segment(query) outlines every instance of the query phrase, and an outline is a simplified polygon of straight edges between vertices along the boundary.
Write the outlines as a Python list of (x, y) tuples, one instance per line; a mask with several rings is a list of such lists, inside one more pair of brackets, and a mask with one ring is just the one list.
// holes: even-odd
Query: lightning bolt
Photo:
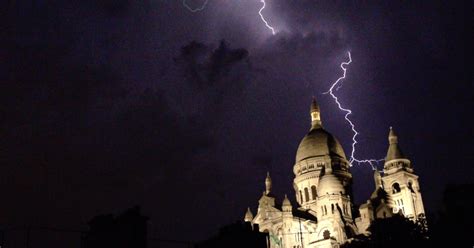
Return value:
[(376, 170), (375, 164), (384, 160), (385, 159), (358, 159), (355, 157), (356, 145), (358, 143), (356, 138), (359, 134), (355, 127), (355, 124), (348, 118), (352, 114), (352, 110), (343, 107), (339, 101), (338, 97), (334, 93), (334, 88), (336, 87), (335, 92), (342, 87), (341, 82), (346, 78), (347, 66), (352, 62), (351, 53), (347, 51), (348, 57), (348, 62), (342, 62), (340, 66), (343, 71), (343, 75), (339, 78), (333, 83), (328, 91), (322, 94), (327, 94), (329, 93), (334, 100), (338, 107), (342, 111), (346, 113), (344, 117), (351, 127), (352, 131), (354, 134), (352, 138), (352, 149), (349, 162), (351, 167), (354, 162), (359, 163), (366, 163), (370, 164), (373, 170)]
[(193, 13), (201, 11), (205, 9), (207, 4), (209, 0), (205, 0), (201, 7), (195, 8), (194, 9), (187, 4), (186, 1), (187, 0), (183, 0), (182, 2), (183, 6), (189, 10), (189, 11)]
[(259, 16), (260, 14), (261, 19), (264, 23), (267, 28), (271, 30), (273, 35), (277, 34), (276, 33), (274, 28), (268, 24), (268, 23), (265, 19), (262, 13), (262, 12), (265, 8), (266, 7), (266, 3), (265, 0), (261, 0), (262, 5), (263, 4), (259, 11)]
[[(265, 8), (266, 7), (266, 3), (265, 0), (260, 0), (261, 4), (262, 2), (262, 6), (259, 10), (259, 12), (258, 12), (262, 21), (269, 30), (271, 30), (272, 34), (275, 35), (276, 33), (275, 29), (270, 25), (269, 24), (263, 15), (262, 12)], [(183, 6), (191, 12), (194, 13), (202, 11), (205, 9), (209, 1), (210, 0), (205, 0), (201, 6), (202, 7), (193, 8), (187, 4), (186, 0), (183, 0), (182, 3)]]

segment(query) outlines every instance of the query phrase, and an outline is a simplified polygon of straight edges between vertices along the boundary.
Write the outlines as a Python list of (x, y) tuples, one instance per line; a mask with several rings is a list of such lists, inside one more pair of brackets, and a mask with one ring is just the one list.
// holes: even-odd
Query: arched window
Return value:
[(398, 183), (394, 183), (392, 186), (392, 193), (399, 193), (401, 191), (400, 186)]
[(412, 193), (416, 193), (415, 192), (413, 188), (413, 182), (411, 181), (408, 182), (408, 187)]
[(325, 230), (323, 233), (323, 238), (325, 239), (329, 239), (330, 238), (330, 234), (329, 230)]
[(300, 202), (303, 203), (303, 197), (302, 192), (303, 191), (299, 190)]
[(316, 186), (312, 185), (314, 186), (311, 186), (312, 200), (316, 200), (317, 196)]
[(334, 204), (331, 204), (331, 211), (333, 215), (334, 213)]
[(305, 196), (305, 200), (306, 202), (310, 200), (309, 195), (309, 193), (308, 188), (305, 188), (304, 190)]
[(283, 232), (282, 234), (282, 229), (280, 229), (282, 228), (278, 229), (277, 233), (280, 245), (282, 244), (282, 238)]
[(327, 214), (327, 209), (325, 204), (324, 206), (324, 212), (326, 216)]

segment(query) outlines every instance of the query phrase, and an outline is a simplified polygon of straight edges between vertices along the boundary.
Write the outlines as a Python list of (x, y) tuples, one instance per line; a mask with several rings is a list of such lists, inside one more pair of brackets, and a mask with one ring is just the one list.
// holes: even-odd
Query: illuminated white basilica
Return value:
[(360, 206), (356, 214), (352, 200), (352, 175), (349, 170), (349, 162), (338, 140), (323, 128), (318, 104), (313, 100), (310, 113), (311, 117), (311, 128), (308, 134), (300, 142), (296, 155), (296, 160), (293, 167), (296, 204), (292, 203), (286, 195), (280, 205), (271, 191), (272, 181), (268, 173), (265, 182), (265, 190), (258, 202), (258, 208), (255, 218), (249, 207), (244, 220), (258, 226), (259, 231), (269, 233), (269, 248), (336, 248), (358, 234), (369, 234), (367, 229), (375, 218), (386, 218), (396, 214), (401, 214), (414, 221), (425, 214), (417, 175), (414, 174), (412, 163), (402, 153), (398, 145), (398, 139), (392, 128), (389, 133), (389, 145), (382, 173), (376, 170), (374, 173), (375, 189), (368, 200)]

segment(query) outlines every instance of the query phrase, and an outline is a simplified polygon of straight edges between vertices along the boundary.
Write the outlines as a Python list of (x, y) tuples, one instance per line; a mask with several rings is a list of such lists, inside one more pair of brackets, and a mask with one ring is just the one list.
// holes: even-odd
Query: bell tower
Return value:
[(406, 217), (415, 221), (421, 216), (424, 216), (425, 214), (418, 178), (414, 171), (411, 161), (405, 157), (398, 145), (398, 138), (391, 126), (389, 133), (389, 146), (385, 160), (384, 169), (384, 175), (382, 178), (384, 188), (391, 200), (391, 207), (394, 213), (401, 212)]

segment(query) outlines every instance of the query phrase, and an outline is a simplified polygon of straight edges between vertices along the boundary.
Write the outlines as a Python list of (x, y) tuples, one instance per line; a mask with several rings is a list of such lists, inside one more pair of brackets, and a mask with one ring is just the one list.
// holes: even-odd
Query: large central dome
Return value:
[(346, 157), (342, 147), (336, 138), (331, 134), (322, 128), (322, 125), (320, 117), (320, 111), (317, 103), (314, 98), (313, 100), (310, 113), (311, 114), (312, 126), (310, 131), (302, 140), (299, 145), (296, 155), (296, 162), (312, 157), (325, 156), (338, 157), (346, 159)]
[(328, 155), (332, 157), (332, 156), (336, 156), (341, 158), (346, 159), (346, 157), (342, 147), (336, 138), (328, 132), (321, 127), (311, 129), (309, 133), (303, 138), (299, 145), (296, 155), (296, 163), (304, 159), (312, 157), (324, 156)]

